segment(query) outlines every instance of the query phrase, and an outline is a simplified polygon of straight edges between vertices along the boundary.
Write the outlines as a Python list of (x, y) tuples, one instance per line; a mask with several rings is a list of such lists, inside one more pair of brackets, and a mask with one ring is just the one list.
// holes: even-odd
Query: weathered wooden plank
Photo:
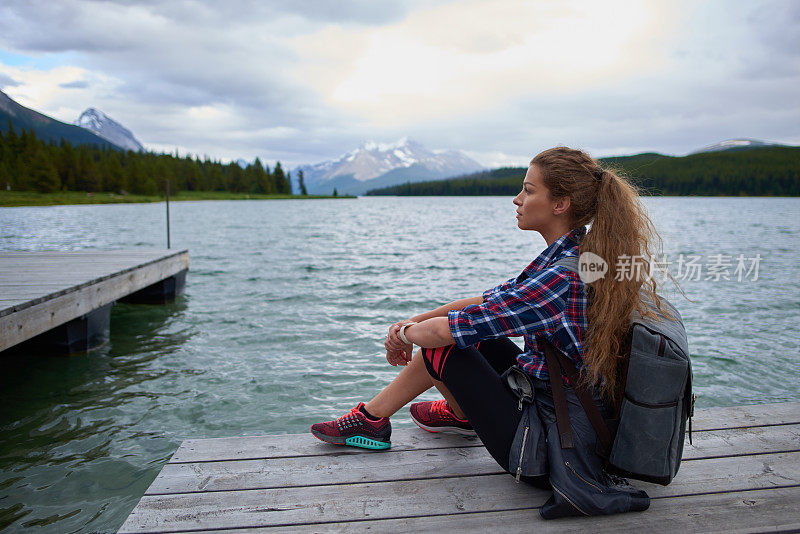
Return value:
[(55, 261), (47, 265), (33, 265), (26, 263), (13, 264), (6, 262), (0, 262), (3, 275), (11, 279), (19, 277), (29, 273), (36, 274), (42, 276), (60, 273), (63, 267), (78, 267), (82, 270), (89, 269), (96, 271), (113, 271), (122, 268), (127, 268), (133, 265), (137, 265), (151, 258), (152, 256), (147, 257), (120, 259), (110, 262), (104, 262), (99, 260), (83, 261), (75, 261), (63, 260)]
[(41, 281), (22, 281), (16, 282), (0, 280), (0, 291), (6, 292), (7, 291), (14, 288), (19, 288), (26, 289), (32, 287), (40, 287), (44, 288), (55, 287), (63, 287), (64, 281), (81, 280), (82, 278), (72, 276), (74, 277), (65, 278), (61, 280), (55, 280), (49, 277), (45, 280)]
[[(28, 281), (32, 276), (41, 277), (79, 275), (85, 272), (97, 275), (111, 273), (121, 270), (140, 266), (155, 258), (159, 259), (169, 256), (165, 254), (160, 256), (152, 256), (137, 258), (129, 258), (112, 262), (95, 261), (79, 262), (65, 260), (55, 262), (46, 266), (40, 266), (23, 263), (16, 265), (0, 261), (0, 273), (3, 279), (11, 281)], [(77, 272), (72, 272), (74, 268)]]
[[(672, 497), (653, 500), (650, 509), (644, 512), (589, 518), (568, 518), (551, 521), (541, 519), (537, 508), (503, 511), (430, 516), (315, 524), (306, 526), (309, 531), (332, 533), (375, 531), (396, 533), (437, 532), (480, 533), (500, 531), (509, 534), (525, 533), (564, 534), (638, 532), (642, 531), (699, 533), (724, 532), (731, 534), (738, 532), (794, 532), (800, 529), (800, 487), (791, 487), (733, 493), (710, 494), (688, 497)], [(262, 534), (279, 530), (280, 527), (259, 527), (248, 531)], [(201, 534), (240, 532), (231, 530), (195, 531)]]
[[(503, 471), (483, 447), (458, 447), (454, 448), (421, 450), (391, 450), (381, 453), (343, 454), (234, 461), (166, 464), (145, 494), (153, 494), (269, 488), (292, 486), (353, 483), (471, 475), (499, 474)], [(698, 433), (684, 451), (684, 461), (706, 458), (789, 451), (800, 451), (800, 425), (782, 425), (782, 426), (729, 429)], [(299, 435), (298, 442), (316, 438)], [(320, 443), (319, 448), (331, 449)]]
[(800, 402), (784, 403), (749, 405), (726, 407), (718, 407), (695, 410), (695, 416), (693, 420), (693, 428), (697, 431), (713, 430), (731, 428), (800, 423)]
[(27, 274), (34, 274), (38, 276), (52, 276), (62, 274), (74, 274), (64, 270), (64, 268), (75, 268), (80, 270), (81, 272), (88, 271), (96, 273), (106, 273), (115, 272), (121, 269), (125, 269), (145, 263), (151, 258), (130, 258), (125, 261), (106, 262), (94, 261), (84, 263), (80, 262), (60, 261), (46, 267), (38, 267), (30, 265), (24, 265), (16, 266), (11, 269), (6, 265), (2, 265), (3, 269), (0, 273), (6, 278), (11, 280), (24, 279), (28, 278)]
[[(51, 295), (57, 296), (66, 292), (64, 289), (64, 284), (58, 284), (60, 285), (51, 286), (45, 285), (35, 288), (31, 287), (28, 291), (17, 289), (3, 293), (6, 297), (15, 299), (24, 303), (40, 298), (46, 298)], [(0, 291), (4, 291), (1, 287)]]
[(150, 251), (148, 256), (143, 254), (133, 264), (129, 263), (125, 269), (113, 272), (101, 278), (32, 300), (27, 305), (17, 305), (0, 311), (0, 351), (51, 329), (175, 274), (188, 268), (188, 251)]
[[(59, 283), (63, 281), (76, 280), (87, 280), (92, 279), (97, 276), (109, 275), (115, 272), (114, 268), (105, 267), (101, 268), (94, 266), (75, 266), (70, 264), (66, 267), (71, 268), (80, 267), (80, 272), (63, 272), (64, 266), (55, 267), (50, 272), (42, 271), (33, 271), (27, 270), (23, 273), (17, 273), (12, 276), (7, 273), (0, 274), (0, 284), (5, 285), (33, 285), (39, 283)], [(131, 263), (117, 267), (130, 267)]]
[(705, 458), (767, 453), (771, 452), (800, 451), (800, 424), (787, 425), (763, 426), (713, 430), (698, 432), (693, 434), (692, 444), (688, 443), (688, 436), (684, 445), (683, 460), (693, 460)]
[(234, 492), (217, 492), (171, 496), (144, 496), (118, 532), (161, 531), (165, 532), (201, 528), (238, 528), (274, 525), (302, 525), (310, 522), (351, 520), (357, 518), (385, 518), (436, 513), (453, 513), (539, 506), (547, 499), (547, 493), (526, 485), (516, 485), (511, 476), (496, 475), (485, 477), (470, 477), (418, 480), (368, 484), (253, 490)]
[[(542, 505), (550, 493), (522, 484), (516, 484), (509, 474), (389, 482), (198, 493), (172, 495), (144, 496), (122, 527), (119, 532), (161, 531), (166, 532), (192, 529), (253, 528), (262, 526), (297, 525), (319, 522), (342, 522), (357, 519), (386, 519), (437, 514), (456, 514), (468, 512), (485, 512), (538, 507)], [(672, 485), (665, 487), (639, 483), (653, 497), (678, 496), (795, 486), (800, 485), (800, 452), (710, 459), (686, 462)]]
[(309, 456), (297, 458), (281, 458), (219, 462), (167, 464), (148, 489), (146, 495), (189, 492), (273, 488), (291, 486), (385, 481), (487, 474), (500, 474), (502, 470), (484, 447), (469, 447), (422, 450), (406, 450), (372, 454)]
[[(108, 258), (130, 256), (146, 256), (152, 253), (152, 249), (124, 249), (108, 250), (85, 249), (81, 250), (52, 250), (30, 251), (5, 251), (2, 253), (3, 257), (14, 258), (26, 258), (35, 255), (35, 257), (73, 257), (77, 254), (87, 257), (97, 256), (98, 257)], [(107, 253), (113, 253), (117, 256), (108, 256)]]
[[(169, 462), (194, 462), (289, 457), (326, 454), (326, 448), (338, 454), (360, 454), (358, 450), (329, 446), (321, 449), (321, 443), (307, 435), (282, 435), (184, 440)], [(754, 405), (696, 410), (696, 415), (693, 423), (695, 435), (709, 430), (783, 424), (800, 424), (800, 403), (775, 404)], [(405, 450), (419, 448), (437, 448), (475, 446), (483, 446), (479, 440), (473, 438), (471, 442), (460, 436), (438, 434), (431, 436), (422, 436), (418, 429), (397, 429), (392, 432), (392, 450)]]
[[(330, 455), (363, 454), (363, 450), (326, 444), (318, 440), (309, 434), (293, 434), (188, 440), (183, 441), (169, 461), (171, 463), (290, 457)], [(482, 446), (482, 442), (476, 438), (449, 434), (428, 434), (416, 429), (395, 429), (392, 433), (392, 451), (477, 446)], [(390, 451), (385, 451), (374, 454), (384, 454)]]

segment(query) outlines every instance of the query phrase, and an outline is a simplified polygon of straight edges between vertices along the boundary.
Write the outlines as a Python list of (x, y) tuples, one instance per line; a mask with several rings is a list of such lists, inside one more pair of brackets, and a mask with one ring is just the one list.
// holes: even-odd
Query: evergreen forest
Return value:
[(292, 194), (291, 176), (282, 169), (280, 162), (271, 170), (257, 159), (244, 169), (235, 162), (225, 164), (213, 160), (147, 152), (121, 151), (111, 147), (82, 144), (74, 145), (64, 140), (58, 143), (48, 142), (38, 138), (33, 131), (23, 130), (18, 134), (10, 124), (8, 130), (0, 133), (0, 188), (17, 191), (35, 191), (45, 193), (60, 191), (73, 191), (127, 193), (139, 195), (155, 195), (164, 190), (167, 179), (172, 193), (183, 191), (225, 191), (239, 193), (278, 194)]
[[(654, 153), (648, 153), (631, 156), (605, 158), (599, 160), (603, 167), (613, 169), (627, 176), (642, 190), (643, 194), (685, 196), (800, 196), (800, 147), (772, 147), (701, 153), (680, 157), (675, 157)], [(367, 195), (459, 195), (470, 196), (493, 195), (516, 195), (520, 190), (526, 170), (523, 166), (484, 171), (446, 180), (410, 183), (369, 191)]]

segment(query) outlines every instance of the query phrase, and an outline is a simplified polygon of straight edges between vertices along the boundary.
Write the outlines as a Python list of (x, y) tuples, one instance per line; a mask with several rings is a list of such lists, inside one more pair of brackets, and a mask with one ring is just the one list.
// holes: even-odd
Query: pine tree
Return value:
[(224, 177), (222, 169), (222, 165), (218, 163), (214, 163), (209, 170), (209, 182), (212, 190), (217, 191), (223, 191), (226, 189)]
[(61, 182), (64, 188), (68, 190), (75, 190), (79, 173), (79, 169), (78, 160), (75, 151), (69, 142), (64, 141), (61, 145), (61, 152), (57, 166)]
[(30, 173), (30, 180), (31, 184), (35, 190), (41, 193), (49, 193), (54, 192), (60, 189), (61, 185), (58, 173), (55, 167), (48, 159), (45, 149), (41, 147), (35, 154), (31, 162), (29, 173)]
[(128, 179), (131, 193), (143, 195), (154, 195), (158, 194), (159, 189), (152, 175), (148, 175), (145, 171), (143, 161), (139, 158), (134, 158), (131, 162)]
[[(12, 175), (12, 165), (14, 156), (12, 151), (3, 135), (3, 133), (0, 129), (0, 189), (11, 189), (11, 185), (13, 180)], [(9, 128), (11, 126), (9, 120)]]
[(237, 162), (231, 162), (226, 168), (227, 180), (226, 180), (229, 185), (229, 190), (235, 192), (243, 192), (247, 191), (244, 179), (244, 171)]
[(334, 197), (338, 197), (338, 192), (336, 188), (335, 189), (334, 187), (332, 196)]
[(75, 182), (75, 189), (89, 192), (102, 190), (101, 178), (96, 165), (93, 155), (94, 149), (84, 145), (79, 147), (77, 158), (78, 166), (78, 173)]
[(249, 175), (249, 180), (253, 185), (252, 193), (269, 194), (273, 192), (273, 187), (270, 181), (269, 174), (265, 171), (259, 158), (257, 157), (252, 165), (248, 166), (245, 172)]
[(286, 178), (280, 162), (278, 161), (275, 166), (273, 170), (272, 175), (274, 187), (274, 191), (278, 193), (287, 193)]
[(307, 196), (308, 194), (306, 187), (304, 183), (304, 174), (302, 169), (298, 171), (298, 178), (300, 193), (303, 196)]
[(113, 150), (108, 154), (104, 168), (105, 179), (104, 180), (104, 190), (117, 193), (128, 188), (128, 186), (125, 180), (125, 174), (117, 151)]

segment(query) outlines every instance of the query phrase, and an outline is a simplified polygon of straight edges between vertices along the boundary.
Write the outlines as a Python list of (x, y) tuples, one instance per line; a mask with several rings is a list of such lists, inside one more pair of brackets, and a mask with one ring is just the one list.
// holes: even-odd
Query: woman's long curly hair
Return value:
[[(607, 397), (613, 397), (617, 389), (621, 352), (629, 330), (631, 313), (635, 310), (646, 316), (654, 316), (643, 304), (642, 295), (652, 300), (661, 312), (661, 303), (656, 294), (656, 280), (647, 275), (653, 246), (662, 244), (660, 239), (640, 200), (636, 186), (612, 170), (601, 168), (598, 163), (584, 152), (566, 147), (555, 147), (539, 154), (530, 162), (541, 170), (544, 183), (553, 199), (568, 197), (570, 201), (571, 229), (591, 224), (591, 228), (580, 243), (579, 253), (592, 252), (605, 260), (609, 266), (605, 276), (588, 285), (588, 328), (584, 347), (582, 376), (587, 384), (596, 385)], [(637, 277), (637, 271), (627, 267), (638, 263), (641, 275)]]

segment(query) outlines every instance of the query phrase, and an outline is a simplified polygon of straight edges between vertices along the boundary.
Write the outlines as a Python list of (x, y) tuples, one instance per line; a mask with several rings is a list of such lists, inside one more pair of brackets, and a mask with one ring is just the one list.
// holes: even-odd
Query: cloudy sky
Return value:
[(388, 142), (406, 135), (434, 149), (461, 149), (485, 165), (524, 164), (541, 149), (562, 144), (583, 148), (598, 156), (654, 150), (679, 155), (725, 139), (746, 137), (800, 145), (800, 1), (530, 1), (273, 0), (269, 2), (177, 0), (161, 1), (5, 0), (0, 5), (0, 88), (19, 103), (70, 123), (87, 107), (97, 107), (126, 126), (151, 150), (187, 152), (226, 160), (240, 157), (294, 165), (331, 159), (369, 140)]

